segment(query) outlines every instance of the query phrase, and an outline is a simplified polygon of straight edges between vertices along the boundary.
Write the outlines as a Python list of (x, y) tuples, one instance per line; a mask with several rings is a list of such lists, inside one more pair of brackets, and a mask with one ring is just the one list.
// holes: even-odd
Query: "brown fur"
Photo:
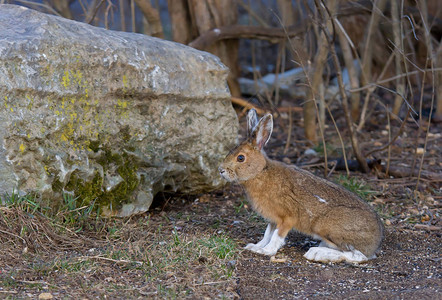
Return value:
[[(266, 219), (277, 226), (279, 235), (284, 238), (292, 228), (302, 233), (320, 238), (330, 247), (345, 251), (356, 249), (368, 257), (373, 256), (380, 245), (383, 238), (383, 226), (378, 216), (368, 204), (357, 196), (344, 188), (334, 183), (316, 176), (304, 170), (269, 159), (262, 150), (263, 145), (256, 142), (256, 133), (251, 132), (248, 140), (240, 145), (226, 157), (220, 168), (231, 181), (237, 181), (243, 186), (254, 209)], [(244, 156), (244, 162), (237, 161), (239, 154)]]

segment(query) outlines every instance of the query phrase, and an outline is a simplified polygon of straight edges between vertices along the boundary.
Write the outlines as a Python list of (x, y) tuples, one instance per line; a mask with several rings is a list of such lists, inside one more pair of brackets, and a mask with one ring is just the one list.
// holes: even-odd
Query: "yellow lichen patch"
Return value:
[(123, 86), (124, 88), (128, 87), (128, 80), (126, 75), (123, 75), (123, 81), (122, 79)]
[(47, 165), (45, 165), (44, 168), (47, 175), (51, 175), (49, 171), (49, 169)]
[(22, 142), (19, 147), (19, 150), (22, 154), (24, 152), (26, 148), (24, 144)]
[(79, 70), (76, 70), (76, 71), (73, 75), (76, 82), (80, 87), (85, 87), (82, 85), (83, 75)]
[(28, 101), (27, 109), (30, 110), (31, 110), (34, 103), (34, 99), (32, 98), (28, 95), (26, 95), (26, 98)]
[(70, 85), (70, 78), (69, 71), (66, 70), (64, 73), (64, 76), (62, 78), (62, 83), (65, 88), (68, 88)]
[(121, 108), (126, 109), (127, 107), (127, 101), (125, 101), (118, 99), (117, 102), (118, 108)]
[(64, 133), (62, 133), (60, 138), (63, 142), (67, 142), (68, 140), (68, 139)]

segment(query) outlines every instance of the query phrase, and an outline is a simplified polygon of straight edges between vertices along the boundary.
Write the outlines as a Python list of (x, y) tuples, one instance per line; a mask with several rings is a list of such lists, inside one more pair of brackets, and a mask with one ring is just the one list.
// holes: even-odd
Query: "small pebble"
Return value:
[(307, 149), (306, 151), (305, 149), (304, 155), (307, 156), (311, 156), (309, 155), (313, 156), (317, 156), (317, 152), (315, 150), (311, 149)]

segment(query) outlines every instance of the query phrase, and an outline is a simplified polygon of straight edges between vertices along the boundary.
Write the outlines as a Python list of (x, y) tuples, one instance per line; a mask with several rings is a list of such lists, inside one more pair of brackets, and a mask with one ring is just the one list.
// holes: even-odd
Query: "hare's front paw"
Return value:
[(248, 244), (244, 247), (244, 249), (249, 250), (254, 252), (258, 252), (259, 249), (261, 249), (258, 244), (250, 243)]
[(261, 249), (261, 247), (251, 250), (255, 252), (266, 255), (271, 256), (275, 255), (280, 248), (284, 245), (284, 238), (280, 237), (279, 236), (277, 232), (276, 231), (269, 243), (263, 247)]
[(278, 249), (273, 247), (267, 247), (267, 246), (263, 248), (259, 248), (254, 251), (254, 252), (265, 255), (270, 256), (272, 256), (276, 254), (279, 248)]
[(265, 246), (266, 247), (261, 247), (257, 244), (250, 243), (243, 249), (249, 250), (256, 253), (267, 255), (271, 256), (276, 254), (276, 253), (279, 248), (277, 250), (275, 247), (271, 247)]

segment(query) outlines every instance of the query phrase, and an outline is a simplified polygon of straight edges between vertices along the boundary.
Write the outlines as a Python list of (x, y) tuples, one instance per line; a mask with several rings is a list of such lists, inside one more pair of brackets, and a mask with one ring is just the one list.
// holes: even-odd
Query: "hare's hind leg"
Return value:
[(303, 256), (309, 260), (326, 263), (331, 262), (336, 262), (334, 263), (345, 261), (351, 263), (361, 263), (367, 261), (368, 259), (364, 254), (357, 250), (343, 251), (326, 247), (320, 247), (311, 247)]
[(248, 244), (245, 248), (245, 249), (250, 250), (254, 252), (257, 252), (259, 248), (260, 249), (264, 247), (269, 243), (276, 228), (276, 225), (272, 223), (269, 223), (266, 229), (263, 239), (259, 242), (255, 244), (251, 243)]

